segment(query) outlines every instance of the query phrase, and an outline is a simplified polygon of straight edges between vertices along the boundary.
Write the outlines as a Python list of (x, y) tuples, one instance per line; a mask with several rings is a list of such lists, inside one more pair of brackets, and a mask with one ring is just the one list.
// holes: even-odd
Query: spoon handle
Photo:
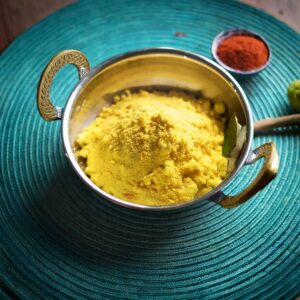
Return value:
[(257, 133), (266, 131), (274, 128), (287, 126), (294, 125), (300, 125), (300, 114), (295, 114), (291, 115), (274, 118), (270, 118), (255, 122), (254, 127), (254, 131)]

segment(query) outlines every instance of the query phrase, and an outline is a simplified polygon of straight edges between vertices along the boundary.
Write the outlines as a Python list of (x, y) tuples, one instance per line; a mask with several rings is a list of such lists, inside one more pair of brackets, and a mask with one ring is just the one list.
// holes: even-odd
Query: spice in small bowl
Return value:
[(260, 36), (257, 33), (242, 29), (235, 29), (222, 32), (214, 39), (212, 46), (212, 54), (215, 60), (223, 67), (232, 73), (243, 75), (249, 75), (257, 73), (265, 68), (269, 64), (271, 56), (271, 51), (266, 41)]

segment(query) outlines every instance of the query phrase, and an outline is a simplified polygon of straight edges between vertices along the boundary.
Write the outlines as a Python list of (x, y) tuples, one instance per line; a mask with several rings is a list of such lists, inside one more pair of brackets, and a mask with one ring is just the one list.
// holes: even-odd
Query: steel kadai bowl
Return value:
[[(100, 196), (112, 202), (129, 208), (145, 210), (168, 210), (188, 206), (206, 200), (214, 201), (225, 208), (232, 208), (245, 202), (270, 182), (275, 176), (277, 172), (279, 161), (274, 143), (266, 143), (252, 151), (253, 129), (253, 121), (250, 107), (242, 88), (227, 71), (212, 61), (202, 56), (193, 53), (171, 48), (155, 48), (130, 52), (114, 57), (91, 69), (88, 61), (84, 54), (75, 50), (68, 50), (58, 53), (47, 65), (41, 77), (39, 84), (37, 98), (38, 109), (42, 117), (47, 121), (62, 120), (62, 136), (65, 149), (68, 158), (75, 171), (85, 184)], [(221, 184), (206, 194), (187, 202), (165, 206), (148, 206), (129, 202), (109, 194), (94, 184), (85, 173), (76, 159), (73, 146), (78, 134), (96, 118), (101, 110), (112, 103), (113, 96), (126, 89), (132, 90), (141, 87), (157, 87), (161, 87), (181, 89), (200, 93), (206, 98), (212, 99), (216, 102), (221, 101), (226, 103), (228, 116), (235, 112), (239, 122), (246, 127), (246, 139), (241, 153), (232, 170)], [(50, 99), (50, 92), (51, 84), (56, 73), (66, 64), (72, 64), (76, 66), (80, 79), (68, 99), (65, 108), (54, 107)], [(239, 194), (231, 196), (223, 194), (222, 189), (231, 182), (243, 166), (254, 163), (261, 158), (264, 158), (264, 162), (256, 178)]]

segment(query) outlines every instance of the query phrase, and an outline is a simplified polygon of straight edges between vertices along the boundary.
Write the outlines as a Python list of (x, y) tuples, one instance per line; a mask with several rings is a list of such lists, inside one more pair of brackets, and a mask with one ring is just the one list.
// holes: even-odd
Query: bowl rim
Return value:
[[(106, 60), (95, 67), (78, 82), (69, 96), (67, 103), (63, 111), (62, 123), (61, 130), (63, 142), (66, 154), (73, 168), (85, 184), (100, 196), (105, 198), (111, 202), (129, 208), (140, 210), (156, 211), (171, 210), (186, 207), (205, 200), (218, 200), (213, 198), (214, 195), (217, 199), (222, 190), (237, 174), (245, 164), (252, 153), (251, 149), (253, 138), (253, 123), (252, 112), (247, 98), (242, 88), (236, 80), (224, 69), (219, 65), (210, 59), (195, 53), (175, 48), (164, 47), (148, 48), (131, 51), (118, 55)], [(231, 174), (216, 187), (204, 195), (185, 202), (168, 205), (154, 206), (140, 204), (126, 201), (109, 194), (93, 183), (81, 168), (73, 152), (69, 136), (69, 126), (71, 113), (73, 110), (75, 101), (81, 90), (96, 74), (108, 67), (124, 59), (136, 56), (145, 55), (151, 55), (153, 54), (171, 54), (195, 60), (207, 65), (227, 80), (240, 98), (244, 107), (247, 130), (247, 134), (243, 152)]]
[[(231, 73), (233, 74), (242, 75), (251, 75), (256, 74), (261, 71), (265, 69), (270, 63), (272, 56), (271, 48), (265, 38), (264, 38), (258, 33), (254, 31), (246, 29), (240, 28), (233, 28), (235, 29), (231, 29), (225, 30), (219, 33), (214, 39), (212, 43), (211, 50), (212, 56), (215, 61), (225, 69)], [(252, 70), (246, 71), (244, 71), (232, 68), (221, 61), (217, 54), (217, 49), (220, 44), (223, 40), (227, 38), (236, 35), (246, 35), (255, 37), (262, 41), (264, 43), (268, 50), (268, 58), (265, 64), (262, 66), (258, 68)]]

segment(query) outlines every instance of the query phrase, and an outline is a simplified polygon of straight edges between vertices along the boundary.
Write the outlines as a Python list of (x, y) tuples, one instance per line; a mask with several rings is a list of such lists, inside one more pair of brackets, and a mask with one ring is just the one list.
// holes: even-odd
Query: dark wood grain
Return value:
[(286, 23), (300, 33), (300, 0), (240, 0), (243, 2), (249, 4), (258, 8), (274, 16), (282, 21)]
[(74, 0), (0, 0), (0, 52), (16, 37), (32, 25), (45, 17), (60, 8), (74, 2)]
[[(55, 11), (75, 1), (73, 0), (0, 0), (0, 52), (11, 43), (10, 42), (21, 33), (38, 21)], [(241, 1), (257, 7), (271, 14), (285, 22), (300, 32), (300, 0), (243, 0)]]

